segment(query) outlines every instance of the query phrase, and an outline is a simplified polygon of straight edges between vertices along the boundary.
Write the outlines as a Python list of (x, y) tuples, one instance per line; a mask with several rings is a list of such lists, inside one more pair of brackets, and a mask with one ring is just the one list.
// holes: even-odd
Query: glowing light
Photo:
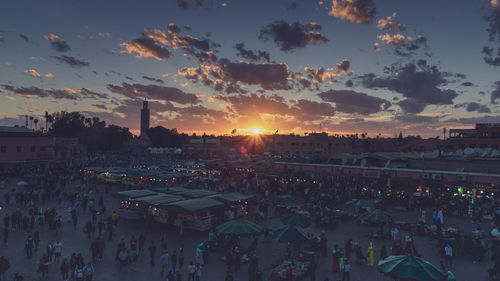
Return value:
[(262, 129), (258, 128), (252, 128), (254, 129), (250, 129), (251, 133), (254, 135), (260, 135), (263, 131)]

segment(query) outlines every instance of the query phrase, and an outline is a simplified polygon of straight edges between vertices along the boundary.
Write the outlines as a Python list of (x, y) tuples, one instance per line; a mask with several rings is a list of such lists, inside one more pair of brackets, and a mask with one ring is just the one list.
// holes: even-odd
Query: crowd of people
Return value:
[[(120, 271), (137, 269), (137, 261), (148, 258), (151, 267), (160, 267), (162, 278), (169, 281), (201, 281), (203, 269), (208, 263), (208, 249), (199, 249), (186, 259), (183, 245), (167, 248), (167, 234), (159, 241), (148, 241), (143, 233), (135, 234), (117, 233), (118, 215), (111, 210), (107, 210), (106, 197), (80, 170), (88, 164), (107, 165), (120, 159), (115, 154), (111, 159), (97, 155), (84, 160), (74, 160), (54, 164), (50, 167), (32, 166), (7, 166), (0, 168), (0, 179), (14, 184), (2, 188), (3, 201), (10, 207), (3, 212), (3, 224), (2, 239), (4, 246), (10, 249), (22, 247), (27, 260), (33, 260), (39, 280), (46, 280), (59, 270), (62, 280), (91, 281), (95, 273), (93, 265), (111, 257), (105, 254), (105, 249), (116, 243), (114, 260)], [(425, 235), (430, 228), (438, 241), (438, 250), (442, 258), (441, 267), (444, 271), (453, 270), (453, 259), (460, 255), (470, 255), (478, 262), (482, 262), (489, 250), (494, 264), (489, 274), (500, 277), (500, 246), (495, 237), (500, 237), (499, 225), (500, 204), (490, 197), (459, 196), (451, 197), (445, 193), (428, 196), (424, 201), (410, 192), (387, 196), (387, 182), (379, 179), (367, 179), (345, 175), (315, 175), (312, 179), (308, 176), (287, 174), (270, 176), (264, 173), (257, 173), (251, 168), (215, 167), (208, 177), (204, 176), (184, 183), (189, 186), (223, 192), (238, 192), (257, 195), (255, 209), (250, 209), (249, 218), (257, 218), (264, 222), (277, 213), (273, 199), (280, 195), (290, 195), (298, 199), (295, 207), (309, 210), (318, 229), (328, 229), (342, 223), (336, 210), (347, 201), (354, 198), (363, 198), (377, 203), (378, 208), (386, 209), (395, 205), (400, 205), (409, 210), (419, 210), (416, 220), (405, 225), (388, 225), (390, 244), (371, 240), (368, 247), (363, 249), (360, 242), (349, 239), (341, 243), (333, 241), (328, 245), (328, 239), (322, 234), (317, 241), (318, 258), (332, 258), (332, 272), (340, 272), (342, 280), (349, 280), (354, 265), (376, 266), (376, 256), (380, 260), (388, 256), (410, 254), (421, 257), (415, 243), (419, 235)], [(248, 263), (248, 280), (259, 281), (265, 280), (264, 269), (255, 253), (259, 244), (256, 238), (248, 249), (243, 249), (237, 238), (218, 236), (213, 226), (206, 246), (212, 250), (218, 250), (226, 263), (226, 281), (234, 280), (235, 273), (241, 270), (241, 263)], [(493, 230), (489, 234), (495, 238), (489, 246), (482, 229), (478, 226), (472, 234), (461, 233), (460, 229), (453, 231), (445, 228), (447, 216), (470, 217), (476, 224), (488, 216), (492, 219)], [(82, 231), (88, 239), (89, 257), (84, 253), (68, 251), (60, 241), (63, 231)], [(17, 281), (23, 280), (24, 272), (10, 272), (11, 263), (5, 255), (0, 258), (0, 280), (7, 280), (5, 276)], [(9, 236), (23, 234), (24, 245), (10, 245)], [(317, 266), (314, 260), (308, 271), (312, 281), (316, 278)], [(15, 184), (24, 175), (39, 174), (27, 179), (25, 184)], [(40, 232), (51, 233), (48, 241), (42, 241)], [(290, 274), (284, 278), (291, 280)], [(265, 236), (271, 236), (268, 230)]]

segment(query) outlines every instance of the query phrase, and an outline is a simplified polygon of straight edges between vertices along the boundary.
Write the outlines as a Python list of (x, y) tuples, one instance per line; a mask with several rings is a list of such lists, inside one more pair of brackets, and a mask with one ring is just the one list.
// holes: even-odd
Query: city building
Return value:
[(490, 148), (496, 150), (498, 150), (500, 146), (500, 123), (477, 123), (474, 129), (449, 129), (448, 147), (453, 150), (463, 149), (470, 148)]
[(56, 137), (45, 135), (25, 127), (10, 127), (0, 126), (0, 162), (6, 163), (13, 162), (42, 161), (48, 161), (53, 160), (57, 157), (55, 151)]

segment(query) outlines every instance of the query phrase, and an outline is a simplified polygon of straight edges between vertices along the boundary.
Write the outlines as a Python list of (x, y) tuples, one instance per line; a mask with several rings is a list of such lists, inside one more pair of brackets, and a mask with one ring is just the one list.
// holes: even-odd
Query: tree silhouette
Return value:
[(48, 132), (58, 137), (75, 137), (79, 139), (79, 142), (86, 145), (89, 151), (105, 151), (119, 149), (133, 137), (128, 128), (113, 125), (107, 126), (105, 121), (101, 121), (98, 117), (87, 118), (78, 112), (70, 112), (62, 111), (49, 115), (48, 120), (52, 120), (50, 130)]

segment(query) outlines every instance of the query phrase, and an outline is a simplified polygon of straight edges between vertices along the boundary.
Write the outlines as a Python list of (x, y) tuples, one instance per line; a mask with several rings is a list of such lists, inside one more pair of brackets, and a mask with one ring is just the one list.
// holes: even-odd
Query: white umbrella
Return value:
[(16, 184), (19, 186), (29, 185), (28, 184), (28, 183), (24, 181), (20, 181)]

